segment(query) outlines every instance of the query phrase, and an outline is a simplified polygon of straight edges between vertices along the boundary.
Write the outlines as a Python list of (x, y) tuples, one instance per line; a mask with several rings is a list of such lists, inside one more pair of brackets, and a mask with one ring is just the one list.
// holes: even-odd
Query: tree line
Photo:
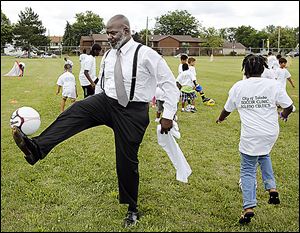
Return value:
[[(225, 40), (239, 42), (246, 47), (259, 48), (265, 47), (268, 39), (270, 48), (277, 48), (278, 44), (278, 40), (280, 40), (280, 48), (295, 48), (299, 43), (299, 27), (294, 28), (286, 26), (284, 27), (269, 25), (261, 30), (257, 30), (251, 26), (242, 26), (217, 29), (213, 27), (204, 28), (197, 19), (186, 10), (175, 10), (155, 18), (156, 22), (153, 29), (146, 28), (138, 32), (133, 32), (133, 38), (144, 44), (149, 44), (146, 41), (150, 35), (189, 35), (203, 39), (205, 42), (201, 45), (204, 47), (222, 47)], [(15, 41), (15, 45), (29, 51), (32, 46), (50, 46), (50, 39), (45, 35), (46, 30), (38, 16), (30, 7), (26, 7), (25, 10), (20, 12), (18, 23), (12, 24), (6, 15), (1, 11), (1, 45), (2, 49), (8, 43)], [(79, 46), (81, 36), (87, 36), (93, 34), (101, 34), (105, 33), (105, 26), (103, 18), (91, 11), (75, 14), (75, 22), (71, 25), (67, 20), (62, 41), (64, 46)]]

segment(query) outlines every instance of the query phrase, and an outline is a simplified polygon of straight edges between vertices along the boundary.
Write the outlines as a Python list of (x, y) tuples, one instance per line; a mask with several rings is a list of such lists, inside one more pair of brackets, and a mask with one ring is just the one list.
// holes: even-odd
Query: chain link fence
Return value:
[[(212, 47), (153, 47), (154, 51), (155, 50), (164, 56), (179, 56), (184, 53), (190, 56), (244, 56), (250, 53), (265, 55), (270, 51), (275, 55), (279, 53), (284, 56), (291, 51), (294, 51), (294, 48), (280, 48), (278, 52), (278, 48), (269, 48), (269, 51), (265, 48), (251, 48), (251, 47), (243, 49), (232, 48)], [(53, 47), (45, 46), (36, 46), (31, 48), (31, 52), (29, 57), (45, 57), (50, 56), (54, 57), (73, 56), (79, 56), (85, 47), (89, 53), (90, 49), (90, 46), (83, 47), (77, 46), (57, 46)], [(1, 46), (1, 54), (2, 56), (6, 55), (18, 57), (28, 57), (28, 52), (19, 48), (9, 47), (5, 47)], [(101, 57), (109, 48), (110, 50), (109, 46), (102, 46)]]

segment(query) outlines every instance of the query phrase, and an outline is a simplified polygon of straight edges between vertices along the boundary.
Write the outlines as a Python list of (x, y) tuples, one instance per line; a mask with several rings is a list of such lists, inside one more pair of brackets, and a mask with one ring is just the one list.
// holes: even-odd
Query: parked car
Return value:
[(287, 56), (295, 57), (299, 56), (299, 51), (290, 51), (290, 52), (285, 55)]

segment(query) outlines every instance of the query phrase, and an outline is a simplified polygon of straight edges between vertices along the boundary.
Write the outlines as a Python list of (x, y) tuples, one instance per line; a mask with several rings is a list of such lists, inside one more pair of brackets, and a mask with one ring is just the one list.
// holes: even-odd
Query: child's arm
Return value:
[(289, 114), (291, 114), (293, 110), (293, 104), (288, 107), (283, 109), (283, 111), (279, 113), (280, 118), (285, 121), (287, 121)]
[(57, 96), (60, 92), (61, 86), (59, 85), (57, 85), (57, 89), (56, 94)]
[(219, 117), (216, 121), (216, 123), (220, 123), (225, 120), (227, 116), (229, 116), (231, 112), (228, 112), (224, 109), (223, 109)]
[(289, 81), (293, 88), (295, 88), (295, 86), (292, 79), (290, 78), (292, 77), (287, 78), (288, 82)]
[(193, 80), (194, 85), (194, 89), (195, 89), (197, 85), (196, 80)]

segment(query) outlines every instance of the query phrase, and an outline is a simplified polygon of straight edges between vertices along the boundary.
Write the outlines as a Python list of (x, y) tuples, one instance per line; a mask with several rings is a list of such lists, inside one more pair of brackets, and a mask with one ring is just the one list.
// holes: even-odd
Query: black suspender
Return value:
[[(139, 44), (136, 49), (135, 52), (133, 61), (132, 74), (132, 80), (131, 85), (130, 96), (129, 100), (131, 101), (133, 99), (135, 90), (136, 78), (137, 68), (137, 64), (138, 52), (142, 44)], [(103, 67), (103, 69), (101, 77), (101, 88), (104, 92), (104, 68), (106, 67)], [(105, 59), (110, 51), (109, 49), (108, 51), (105, 55), (104, 59)]]
[(130, 96), (129, 100), (131, 101), (133, 99), (135, 88), (136, 79), (137, 67), (137, 62), (138, 52), (140, 48), (142, 45), (143, 44), (139, 44), (136, 49), (134, 56), (133, 64), (132, 73), (132, 80), (131, 85)]
[(100, 86), (103, 91), (104, 91), (104, 71), (105, 65), (104, 61), (105, 63), (105, 60), (107, 56), (110, 51), (110, 48), (105, 55), (103, 63), (104, 63), (103, 65), (104, 65), (103, 68), (101, 78)]

